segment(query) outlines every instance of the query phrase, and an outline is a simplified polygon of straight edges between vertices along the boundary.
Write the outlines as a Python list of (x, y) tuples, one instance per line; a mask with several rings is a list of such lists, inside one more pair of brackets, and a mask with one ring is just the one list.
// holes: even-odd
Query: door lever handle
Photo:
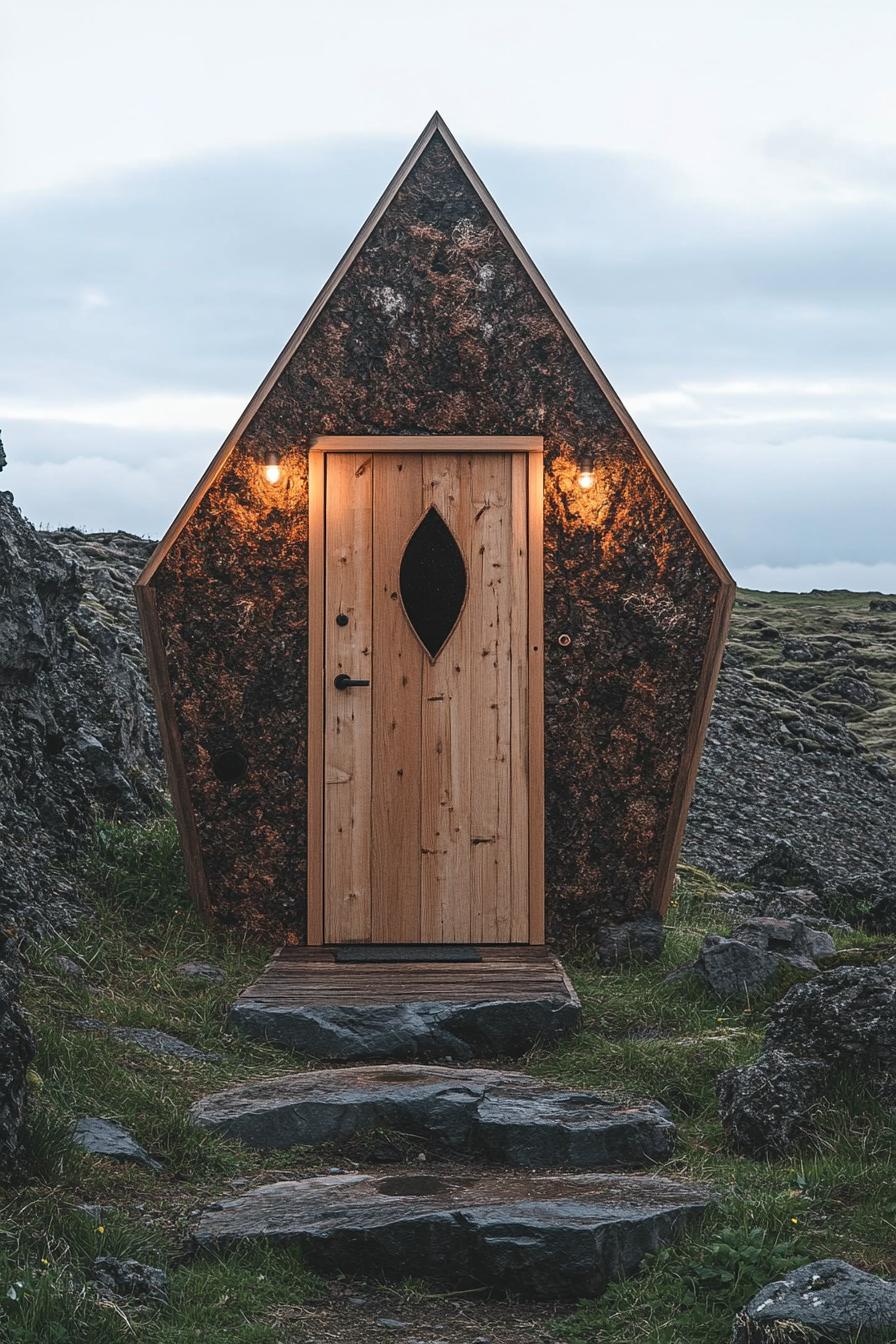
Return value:
[(340, 673), (334, 679), (334, 685), (337, 690), (345, 690), (351, 687), (364, 686), (370, 686), (369, 680), (358, 679), (354, 679), (344, 673)]

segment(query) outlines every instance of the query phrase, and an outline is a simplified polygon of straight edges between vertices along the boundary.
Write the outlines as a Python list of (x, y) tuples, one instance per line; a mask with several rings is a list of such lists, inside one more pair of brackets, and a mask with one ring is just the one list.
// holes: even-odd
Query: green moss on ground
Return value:
[[(195, 1097), (233, 1082), (301, 1067), (284, 1053), (236, 1037), (225, 1026), (228, 1007), (271, 949), (209, 934), (187, 905), (174, 829), (167, 820), (143, 826), (101, 825), (80, 877), (92, 915), (68, 938), (43, 947), (33, 961), (27, 1004), (39, 1042), (23, 1180), (4, 1192), (0, 1219), (0, 1339), (11, 1344), (194, 1344), (283, 1344), (298, 1337), (290, 1322), (301, 1305), (323, 1290), (292, 1252), (267, 1250), (193, 1259), (186, 1251), (192, 1212), (238, 1182), (325, 1171), (335, 1154), (300, 1150), (261, 1156), (189, 1128), (185, 1114)], [(663, 961), (603, 974), (587, 964), (567, 964), (584, 1003), (585, 1030), (556, 1049), (534, 1052), (525, 1065), (538, 1076), (619, 1095), (656, 1097), (671, 1107), (681, 1131), (677, 1150), (665, 1173), (711, 1184), (721, 1195), (720, 1206), (691, 1237), (652, 1258), (640, 1275), (538, 1326), (573, 1344), (724, 1344), (734, 1312), (755, 1290), (789, 1265), (834, 1253), (875, 1272), (896, 1274), (896, 1123), (870, 1098), (831, 1096), (818, 1143), (797, 1161), (755, 1162), (726, 1153), (716, 1113), (713, 1081), (720, 1070), (756, 1057), (769, 1001), (718, 1005), (693, 986), (664, 983), (668, 970), (693, 956), (706, 931), (724, 928), (713, 902), (717, 886), (706, 873), (682, 868)], [(169, 1268), (173, 1296), (168, 1307), (100, 1306), (85, 1283), (84, 1272), (98, 1253), (135, 1257)], [(160, 1176), (77, 1154), (66, 1142), (71, 1121), (81, 1114), (101, 1114), (122, 1122), (165, 1166)], [(162, 1058), (71, 1026), (82, 1015), (124, 1025), (158, 1028), (221, 1055), (213, 1064)], [(186, 960), (211, 960), (226, 972), (222, 985), (181, 980), (174, 967)], [(61, 952), (86, 967), (86, 982), (66, 978), (54, 960)], [(840, 956), (852, 945), (873, 957), (876, 939), (840, 937)], [(80, 1204), (101, 1205), (100, 1217), (77, 1210)], [(526, 1333), (502, 1335), (530, 1344)]]
[[(821, 709), (846, 721), (867, 749), (896, 760), (896, 612), (871, 611), (870, 602), (882, 595), (841, 590), (804, 593), (762, 592), (739, 588), (733, 612), (729, 643), (733, 652), (765, 687), (785, 696), (789, 687), (796, 703), (807, 697)], [(850, 670), (847, 663), (866, 676), (875, 698), (871, 705), (855, 705), (838, 689), (839, 678)], [(817, 661), (800, 661), (783, 657), (786, 643), (804, 640), (816, 654)]]

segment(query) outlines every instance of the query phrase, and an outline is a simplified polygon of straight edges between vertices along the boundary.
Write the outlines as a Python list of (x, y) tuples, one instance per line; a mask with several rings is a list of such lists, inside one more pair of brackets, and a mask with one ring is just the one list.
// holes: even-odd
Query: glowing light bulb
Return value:
[(590, 468), (580, 472), (578, 476), (578, 484), (584, 490), (590, 489), (594, 486), (595, 480), (594, 472)]
[(281, 477), (280, 454), (274, 450), (270, 450), (265, 456), (264, 473), (266, 480), (271, 484), (277, 484)]

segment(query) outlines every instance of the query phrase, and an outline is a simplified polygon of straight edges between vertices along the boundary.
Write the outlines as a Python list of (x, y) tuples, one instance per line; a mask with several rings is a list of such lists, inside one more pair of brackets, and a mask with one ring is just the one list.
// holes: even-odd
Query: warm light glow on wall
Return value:
[(583, 490), (591, 490), (596, 482), (596, 464), (595, 455), (592, 448), (591, 450), (580, 447), (576, 454), (576, 465), (578, 485)]
[(280, 454), (274, 450), (270, 450), (265, 454), (264, 472), (266, 480), (271, 484), (276, 484), (279, 482), (281, 475)]

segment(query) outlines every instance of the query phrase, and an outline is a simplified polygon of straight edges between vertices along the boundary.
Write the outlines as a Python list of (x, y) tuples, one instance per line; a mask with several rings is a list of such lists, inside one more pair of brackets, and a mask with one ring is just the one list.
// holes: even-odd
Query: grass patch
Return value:
[[(233, 1082), (295, 1069), (295, 1059), (229, 1032), (228, 1005), (267, 958), (269, 947), (209, 933), (188, 906), (174, 827), (165, 819), (145, 826), (100, 825), (79, 877), (92, 913), (76, 931), (33, 954), (27, 1004), (38, 1039), (22, 1181), (2, 1194), (0, 1213), (0, 1340), (5, 1344), (118, 1344), (126, 1340), (140, 1344), (287, 1344), (290, 1310), (322, 1290), (294, 1253), (262, 1249), (192, 1259), (187, 1238), (195, 1210), (230, 1190), (230, 1181), (260, 1182), (276, 1173), (319, 1174), (347, 1152), (294, 1150), (261, 1156), (191, 1128), (186, 1115), (194, 1098)], [(692, 983), (666, 980), (669, 970), (694, 957), (705, 933), (728, 928), (716, 905), (718, 885), (700, 870), (682, 868), (661, 962), (603, 973), (581, 952), (566, 962), (584, 1004), (584, 1031), (555, 1049), (533, 1052), (525, 1065), (539, 1077), (622, 1096), (657, 1098), (669, 1106), (679, 1127), (679, 1142), (666, 1174), (709, 1184), (722, 1196), (719, 1207), (682, 1243), (651, 1258), (638, 1276), (569, 1311), (553, 1329), (566, 1344), (726, 1344), (734, 1312), (762, 1285), (791, 1265), (835, 1253), (875, 1272), (896, 1273), (896, 1130), (896, 1120), (873, 1099), (833, 1094), (821, 1119), (819, 1140), (796, 1161), (754, 1162), (726, 1152), (716, 1112), (714, 1083), (720, 1070), (756, 1057), (771, 998), (720, 1005)], [(89, 1268), (97, 1253), (142, 1259), (169, 1269), (172, 1295), (168, 1306), (102, 1305), (89, 1282)], [(159, 1175), (75, 1153), (67, 1139), (73, 1119), (86, 1113), (119, 1120), (164, 1166)], [(162, 1030), (220, 1056), (210, 1064), (163, 1057), (71, 1025), (79, 1017)], [(374, 1133), (351, 1157), (414, 1156), (421, 1145)], [(893, 954), (885, 940), (853, 934), (836, 939), (843, 960)], [(187, 960), (211, 961), (225, 972), (220, 985), (182, 979), (175, 968)], [(62, 953), (83, 968), (83, 979), (64, 974), (57, 959)]]

